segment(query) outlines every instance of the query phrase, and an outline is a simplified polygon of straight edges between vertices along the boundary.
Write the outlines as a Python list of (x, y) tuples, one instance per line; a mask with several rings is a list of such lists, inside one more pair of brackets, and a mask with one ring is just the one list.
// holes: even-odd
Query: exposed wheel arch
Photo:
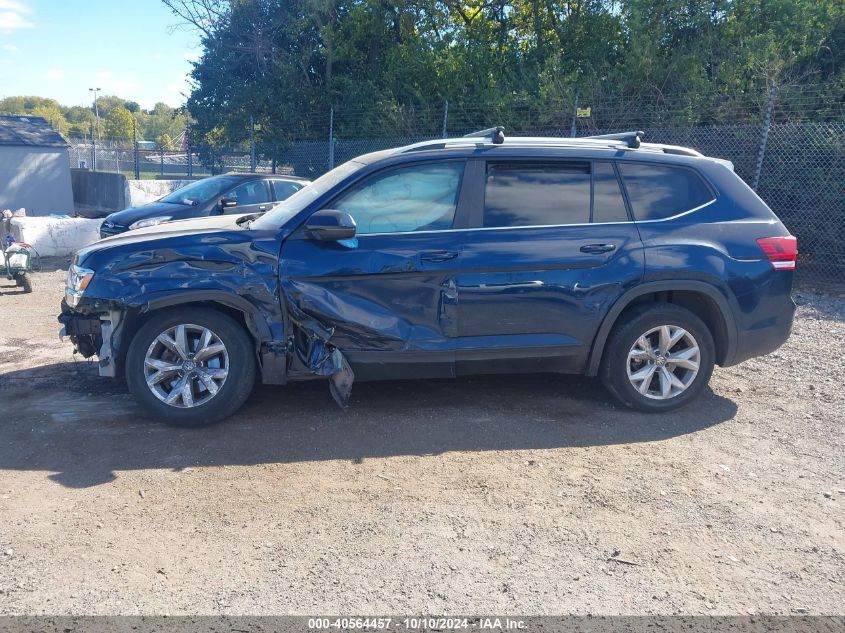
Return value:
[(735, 353), (737, 334), (737, 330), (732, 311), (727, 299), (717, 287), (706, 282), (694, 280), (663, 280), (643, 284), (629, 290), (618, 299), (607, 313), (595, 337), (588, 361), (586, 372), (587, 376), (597, 376), (604, 352), (606, 343), (614, 327), (626, 311), (644, 303), (660, 301), (685, 307), (696, 314), (704, 321), (711, 333), (716, 345), (716, 362), (720, 365), (729, 365)]
[(195, 290), (176, 294), (169, 293), (165, 296), (152, 299), (145, 303), (138, 312), (142, 314), (170, 307), (192, 304), (204, 304), (217, 307), (226, 311), (233, 310), (241, 314), (247, 326), (256, 338), (260, 341), (270, 340), (272, 337), (270, 329), (266, 321), (256, 307), (245, 299), (237, 295), (219, 291)]

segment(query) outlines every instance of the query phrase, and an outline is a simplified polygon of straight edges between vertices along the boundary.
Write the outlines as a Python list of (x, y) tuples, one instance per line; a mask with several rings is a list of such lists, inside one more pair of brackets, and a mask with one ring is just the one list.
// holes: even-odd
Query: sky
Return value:
[(180, 20), (159, 0), (0, 0), (0, 98), (18, 95), (34, 95), (53, 98), (65, 105), (89, 105), (92, 100), (91, 86), (102, 88), (100, 95), (114, 94), (139, 103), (143, 109), (151, 109), (159, 100), (175, 107), (183, 104), (190, 90), (188, 74), (201, 51), (198, 34), (180, 26)]

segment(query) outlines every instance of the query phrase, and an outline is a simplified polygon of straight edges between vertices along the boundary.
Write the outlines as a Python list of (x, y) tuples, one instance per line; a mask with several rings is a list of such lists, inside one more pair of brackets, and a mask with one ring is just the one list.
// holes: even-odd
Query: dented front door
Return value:
[(356, 221), (358, 233), (354, 239), (337, 242), (313, 240), (301, 230), (289, 238), (282, 247), (280, 273), (285, 300), (296, 314), (325, 329), (328, 344), (341, 351), (354, 368), (356, 379), (400, 377), (433, 377), (454, 375), (454, 342), (458, 332), (456, 278), (462, 265), (463, 231), (454, 230), (462, 221), (459, 207), (464, 161), (432, 161), (379, 171), (323, 207), (348, 212)]

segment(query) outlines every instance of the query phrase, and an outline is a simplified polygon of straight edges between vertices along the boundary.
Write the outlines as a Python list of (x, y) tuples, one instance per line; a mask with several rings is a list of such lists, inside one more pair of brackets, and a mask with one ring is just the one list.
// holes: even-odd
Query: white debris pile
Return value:
[(63, 217), (14, 217), (11, 221), (11, 233), (16, 242), (24, 242), (32, 246), (41, 257), (54, 256), (67, 256), (99, 239), (99, 229), (102, 219), (94, 219)]

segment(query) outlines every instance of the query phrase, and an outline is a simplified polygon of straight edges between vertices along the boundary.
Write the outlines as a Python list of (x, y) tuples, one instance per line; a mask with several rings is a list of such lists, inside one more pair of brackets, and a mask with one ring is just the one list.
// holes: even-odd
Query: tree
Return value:
[(192, 132), (197, 140), (213, 129), (222, 130), (221, 144), (236, 148), (248, 140), (250, 119), (261, 125), (257, 145), (269, 155), (280, 152), (289, 138), (323, 137), (330, 108), (334, 109), (335, 131), (342, 136), (431, 134), (437, 131), (444, 100), (449, 100), (450, 129), (459, 130), (493, 122), (547, 129), (566, 127), (575, 95), (620, 104), (615, 113), (599, 110), (593, 123), (607, 127), (634, 125), (633, 116), (647, 117), (670, 112), (678, 121), (712, 123), (744, 111), (756, 116), (770, 83), (826, 81), (841, 87), (816, 99), (819, 104), (841, 102), (845, 75), (845, 4), (840, 0), (573, 0), (558, 2), (531, 0), (180, 0), (162, 1), (201, 34), (203, 53), (191, 72), (195, 85), (186, 105), (197, 124)]
[(105, 120), (105, 133), (107, 137), (124, 140), (132, 140), (135, 121), (131, 112), (127, 109), (123, 107), (115, 107), (108, 115)]
[(158, 147), (167, 151), (172, 151), (177, 149), (176, 144), (173, 139), (169, 134), (165, 133), (156, 138), (156, 143)]
[(0, 100), (0, 114), (15, 114), (36, 116), (44, 118), (55, 130), (64, 135), (68, 133), (70, 127), (62, 107), (56, 100), (33, 96), (14, 96)]
[(40, 105), (32, 109), (28, 114), (44, 118), (51, 126), (55, 130), (64, 135), (68, 133), (70, 127), (60, 107), (57, 105)]

